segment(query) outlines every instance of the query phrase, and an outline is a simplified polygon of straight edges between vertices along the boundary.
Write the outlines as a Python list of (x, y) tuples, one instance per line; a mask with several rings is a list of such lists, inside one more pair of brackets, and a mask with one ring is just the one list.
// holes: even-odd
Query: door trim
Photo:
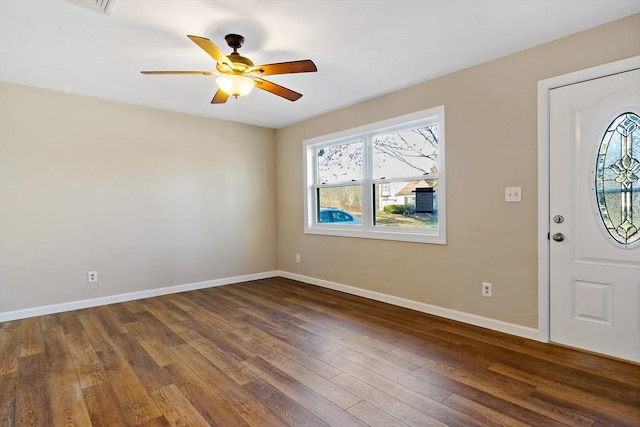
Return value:
[(549, 186), (550, 162), (550, 128), (549, 97), (552, 89), (640, 68), (640, 55), (614, 62), (538, 81), (538, 220), (538, 339), (542, 342), (550, 342), (550, 242), (548, 237), (550, 212), (550, 190)]

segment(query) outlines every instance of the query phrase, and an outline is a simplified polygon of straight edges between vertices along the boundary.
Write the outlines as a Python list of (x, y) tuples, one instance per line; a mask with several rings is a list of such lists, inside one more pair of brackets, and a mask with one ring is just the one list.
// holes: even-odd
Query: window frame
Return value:
[[(308, 234), (401, 241), (434, 244), (446, 244), (446, 223), (445, 118), (444, 105), (431, 108), (346, 130), (309, 139), (303, 141), (303, 169), (304, 233)], [(438, 125), (438, 173), (427, 175), (428, 179), (438, 179), (438, 229), (388, 227), (375, 226), (373, 216), (374, 186), (395, 181), (412, 181), (425, 179), (425, 175), (390, 179), (373, 179), (373, 152), (372, 141), (377, 136), (398, 131), (436, 125)], [(315, 150), (322, 147), (364, 140), (363, 180), (347, 181), (338, 183), (320, 184), (316, 182), (317, 176), (315, 156)], [(320, 223), (316, 217), (318, 188), (341, 187), (347, 185), (361, 186), (362, 192), (362, 224)]]

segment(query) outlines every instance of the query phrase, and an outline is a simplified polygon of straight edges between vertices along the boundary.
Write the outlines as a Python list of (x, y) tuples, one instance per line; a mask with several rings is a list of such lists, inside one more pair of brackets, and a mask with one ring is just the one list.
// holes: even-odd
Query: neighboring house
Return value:
[(380, 185), (379, 205), (379, 209), (382, 210), (385, 206), (397, 204), (406, 204), (403, 197), (399, 196), (399, 192), (406, 186), (404, 182), (392, 182), (386, 183)]

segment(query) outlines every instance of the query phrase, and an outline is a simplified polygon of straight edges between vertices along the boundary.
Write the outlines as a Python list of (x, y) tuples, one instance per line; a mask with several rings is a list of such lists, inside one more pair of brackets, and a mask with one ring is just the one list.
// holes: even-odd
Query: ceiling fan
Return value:
[(236, 34), (229, 34), (224, 37), (228, 45), (234, 50), (230, 55), (226, 55), (210, 40), (203, 37), (188, 35), (187, 37), (195, 43), (215, 60), (217, 73), (213, 71), (140, 71), (146, 75), (189, 74), (202, 75), (219, 75), (216, 81), (219, 87), (210, 103), (215, 104), (225, 103), (230, 95), (236, 97), (248, 94), (253, 86), (292, 101), (298, 100), (302, 94), (264, 79), (260, 76), (295, 73), (316, 72), (317, 68), (312, 60), (304, 60), (258, 65), (254, 65), (250, 59), (239, 54), (237, 50), (242, 46), (245, 40), (243, 36)]

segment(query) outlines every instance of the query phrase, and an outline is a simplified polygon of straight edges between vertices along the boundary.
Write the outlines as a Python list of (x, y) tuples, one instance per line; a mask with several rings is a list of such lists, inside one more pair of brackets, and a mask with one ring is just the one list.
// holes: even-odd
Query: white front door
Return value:
[(550, 234), (550, 341), (640, 363), (640, 70), (634, 70), (550, 90), (550, 176), (549, 180)]

